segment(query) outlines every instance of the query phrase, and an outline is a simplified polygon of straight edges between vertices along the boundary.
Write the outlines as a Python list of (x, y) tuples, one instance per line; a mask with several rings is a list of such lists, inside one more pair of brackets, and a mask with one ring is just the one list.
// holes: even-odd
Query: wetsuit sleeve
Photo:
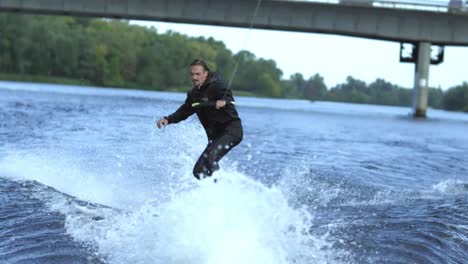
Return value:
[(188, 118), (190, 116), (195, 112), (191, 104), (190, 96), (190, 92), (187, 92), (187, 97), (184, 103), (172, 114), (166, 117), (165, 117), (169, 122), (170, 123), (177, 123)]
[(231, 90), (227, 88), (227, 86), (222, 82), (217, 82), (213, 85), (215, 85), (215, 89), (214, 90), (216, 94), (216, 100), (234, 101)]

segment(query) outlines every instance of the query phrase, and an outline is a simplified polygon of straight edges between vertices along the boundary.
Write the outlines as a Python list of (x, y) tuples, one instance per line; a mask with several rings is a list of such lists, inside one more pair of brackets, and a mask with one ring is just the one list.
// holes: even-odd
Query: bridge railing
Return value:
[(373, 2), (373, 6), (378, 7), (398, 8), (403, 9), (410, 9), (430, 11), (441, 12), (464, 12), (468, 11), (468, 1), (460, 0), (441, 1), (433, 0), (378, 0)]
[(468, 0), (293, 0), (291, 1), (310, 2), (314, 2), (336, 4), (362, 6), (376, 7), (385, 8), (406, 9), (436, 12), (468, 13)]

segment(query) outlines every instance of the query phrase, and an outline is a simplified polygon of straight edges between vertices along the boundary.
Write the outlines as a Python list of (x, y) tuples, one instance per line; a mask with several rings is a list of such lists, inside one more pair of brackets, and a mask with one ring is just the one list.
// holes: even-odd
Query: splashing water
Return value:
[(307, 231), (311, 216), (304, 210), (293, 210), (279, 189), (274, 187), (268, 188), (238, 173), (228, 173), (223, 171), (221, 180), (216, 184), (207, 179), (192, 189), (174, 194), (171, 200), (161, 203), (155, 200), (146, 203), (137, 210), (127, 214), (119, 215), (91, 225), (82, 224), (83, 218), (70, 215), (67, 220), (67, 228), (73, 237), (82, 241), (94, 241), (100, 254), (112, 263), (262, 263), (300, 263), (325, 262), (326, 254), (320, 250), (320, 245), (324, 243), (322, 239), (313, 237)]
[(433, 190), (437, 191), (441, 193), (451, 194), (464, 193), (468, 193), (468, 183), (461, 181), (462, 180), (448, 179), (450, 180), (445, 180), (438, 183), (432, 186)]
[[(21, 180), (37, 180), (68, 194), (58, 192), (51, 194), (49, 188), (41, 189), (36, 198), (46, 200), (50, 209), (66, 216), (66, 231), (76, 240), (88, 245), (103, 261), (111, 263), (242, 263), (323, 263), (332, 258), (326, 249), (326, 238), (313, 236), (309, 231), (312, 216), (306, 209), (290, 204), (286, 188), (280, 185), (268, 187), (238, 172), (223, 170), (216, 173), (217, 184), (210, 178), (196, 183), (188, 173), (178, 181), (179, 185), (157, 190), (169, 192), (144, 201), (136, 193), (134, 198), (124, 197), (118, 198), (121, 191), (126, 195), (131, 195), (130, 191), (123, 192), (124, 186), (107, 188), (104, 183), (108, 180), (104, 177), (99, 179), (96, 175), (83, 173), (69, 165), (66, 173), (58, 169), (68, 162), (57, 162), (53, 165), (47, 165), (37, 157), (13, 155), (2, 160), (3, 173)], [(83, 203), (69, 194), (85, 200), (103, 202), (111, 207)], [(24, 169), (26, 164), (30, 164), (29, 169)], [(29, 178), (25, 175), (36, 175)]]

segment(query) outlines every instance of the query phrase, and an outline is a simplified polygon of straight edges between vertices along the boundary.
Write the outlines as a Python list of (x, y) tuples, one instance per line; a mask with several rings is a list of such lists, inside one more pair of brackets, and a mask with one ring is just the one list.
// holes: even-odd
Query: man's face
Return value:
[(203, 66), (199, 65), (194, 65), (190, 67), (190, 76), (193, 86), (198, 87), (198, 88), (203, 85), (203, 84), (206, 80), (208, 75), (208, 71), (205, 70)]

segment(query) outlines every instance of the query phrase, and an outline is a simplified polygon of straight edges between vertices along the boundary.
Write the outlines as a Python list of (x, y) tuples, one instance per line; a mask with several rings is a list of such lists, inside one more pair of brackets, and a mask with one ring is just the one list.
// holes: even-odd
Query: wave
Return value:
[[(193, 180), (187, 166), (156, 181), (137, 175), (144, 170), (122, 175), (97, 173), (87, 164), (81, 164), (45, 152), (40, 155), (15, 153), (6, 156), (0, 160), (0, 176), (20, 182), (36, 182), (34, 198), (45, 202), (50, 211), (64, 216), (66, 233), (106, 263), (333, 263), (373, 263), (392, 260), (411, 261), (423, 260), (438, 263), (448, 256), (437, 251), (439, 243), (450, 245), (450, 259), (455, 260), (465, 258), (464, 248), (467, 244), (465, 200), (457, 194), (466, 194), (465, 183), (458, 180), (446, 180), (434, 185), (431, 190), (413, 191), (396, 190), (374, 186), (352, 179), (314, 173), (307, 165), (292, 164), (282, 172), (277, 181), (266, 185), (236, 170), (233, 164), (224, 164), (223, 169), (217, 173), (218, 182), (208, 179), (200, 182)], [(401, 242), (393, 243), (397, 237)], [(140, 176), (136, 182), (134, 176)]]
[[(122, 182), (110, 185), (112, 179), (82, 170), (79, 165), (59, 160), (17, 154), (5, 157), (0, 163), (0, 177), (7, 177), (16, 181), (39, 181), (43, 187), (37, 187), (36, 198), (45, 201), (50, 210), (64, 215), (66, 232), (75, 240), (89, 246), (102, 261), (110, 263), (277, 263), (323, 263), (336, 262), (336, 252), (332, 250), (325, 233), (317, 236), (310, 233), (310, 227), (313, 216), (308, 210), (291, 205), (283, 189), (278, 186), (266, 186), (239, 172), (223, 169), (216, 174), (219, 179), (216, 184), (210, 179), (199, 182), (194, 181), (190, 175), (179, 181), (179, 185), (155, 189), (165, 193), (163, 200), (146, 192), (144, 200), (139, 196), (136, 190)], [(126, 188), (132, 189), (132, 193), (122, 191)], [(133, 204), (127, 207), (118, 203)], [(110, 205), (105, 207), (99, 203)]]
[(441, 193), (448, 194), (460, 194), (464, 193), (467, 194), (468, 192), (468, 182), (466, 182), (459, 180), (452, 179), (448, 179), (440, 182), (432, 186), (433, 190)]

